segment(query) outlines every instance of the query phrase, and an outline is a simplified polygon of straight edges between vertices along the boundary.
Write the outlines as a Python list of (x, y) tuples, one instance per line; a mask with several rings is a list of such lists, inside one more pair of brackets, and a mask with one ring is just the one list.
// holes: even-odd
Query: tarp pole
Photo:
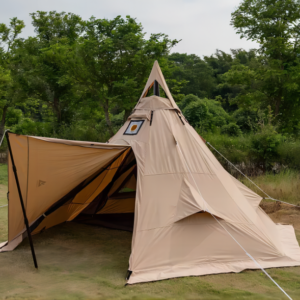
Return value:
[(17, 170), (15, 165), (12, 151), (9, 139), (8, 130), (5, 134), (7, 139), (8, 147), (12, 164), (12, 166), (16, 182), (19, 196), (20, 201), (24, 218), (24, 221), (26, 228), (29, 240), (30, 245), (35, 268), (38, 268), (36, 257), (31, 234), (29, 227), (28, 221), (24, 204), (22, 195), (18, 178), (17, 174)]

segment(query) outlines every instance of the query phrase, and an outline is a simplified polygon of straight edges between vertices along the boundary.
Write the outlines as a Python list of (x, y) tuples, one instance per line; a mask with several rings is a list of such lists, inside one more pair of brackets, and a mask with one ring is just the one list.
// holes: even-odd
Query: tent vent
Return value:
[(155, 79), (153, 89), (153, 95), (158, 96), (160, 96), (159, 85), (157, 81)]
[(151, 126), (152, 125), (153, 113), (153, 109), (151, 112), (150, 125)]

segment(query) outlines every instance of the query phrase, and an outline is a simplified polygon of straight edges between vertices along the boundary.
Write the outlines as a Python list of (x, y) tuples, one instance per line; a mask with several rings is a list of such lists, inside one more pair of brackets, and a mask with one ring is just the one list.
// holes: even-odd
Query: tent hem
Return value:
[[(127, 284), (134, 284), (138, 283), (158, 281), (163, 280), (174, 278), (183, 277), (200, 276), (221, 274), (228, 273), (239, 273), (245, 270), (260, 270), (251, 260), (249, 261), (242, 261), (238, 263), (223, 264), (221, 263), (204, 264), (200, 266), (186, 269), (180, 267), (163, 271), (157, 272), (133, 272), (130, 278), (127, 282)], [(285, 256), (283, 256), (276, 261), (258, 261), (263, 268), (276, 268), (291, 267), (300, 266), (300, 261), (296, 261), (289, 258)], [(282, 258), (288, 258), (284, 262), (280, 259)]]

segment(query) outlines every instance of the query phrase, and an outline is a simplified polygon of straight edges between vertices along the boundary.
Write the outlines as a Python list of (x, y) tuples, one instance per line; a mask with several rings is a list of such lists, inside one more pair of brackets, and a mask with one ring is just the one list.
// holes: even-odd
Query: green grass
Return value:
[[(291, 170), (287, 170), (275, 175), (271, 173), (253, 178), (251, 178), (256, 184), (270, 196), (275, 199), (281, 200), (289, 203), (296, 204), (300, 204), (300, 173), (296, 171)], [(263, 197), (267, 197), (260, 190), (253, 185), (250, 181), (243, 177), (244, 178), (240, 178), (244, 184)]]
[[(125, 281), (124, 277), (127, 269), (130, 252), (131, 233), (74, 223), (66, 223), (50, 229), (33, 237), (37, 257), (39, 265), (39, 270), (34, 269), (27, 239), (14, 251), (0, 254), (1, 275), (0, 286), (0, 299), (137, 299), (285, 299), (276, 286), (260, 271), (245, 271), (239, 274), (224, 274), (207, 276), (178, 278), (157, 282), (138, 284), (124, 287)], [(295, 299), (300, 299), (300, 268), (282, 268), (268, 270), (272, 277)]]
[(0, 184), (5, 185), (9, 184), (8, 183), (7, 168), (7, 164), (0, 164)]
[[(206, 276), (178, 278), (156, 282), (138, 284), (125, 287), (125, 278), (130, 252), (132, 233), (69, 222), (53, 227), (43, 233), (32, 236), (39, 266), (38, 270), (34, 269), (29, 245), (27, 239), (12, 252), (0, 253), (0, 299), (60, 300), (107, 299), (211, 299), (287, 299), (280, 291), (260, 270), (245, 271), (238, 274), (223, 274)], [(289, 268), (267, 269), (270, 274), (290, 295), (294, 299), (300, 299), (300, 267)], [(7, 233), (7, 207), (0, 209), (0, 240), (5, 241)], [(6, 185), (0, 185), (0, 203), (6, 204)], [(2, 171), (4, 167), (0, 165), (0, 174), (5, 175)], [(297, 238), (300, 239), (300, 231), (297, 231)]]

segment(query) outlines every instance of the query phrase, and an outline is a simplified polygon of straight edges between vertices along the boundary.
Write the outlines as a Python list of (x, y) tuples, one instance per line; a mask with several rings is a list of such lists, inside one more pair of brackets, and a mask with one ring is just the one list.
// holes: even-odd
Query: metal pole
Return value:
[(21, 191), (19, 182), (17, 174), (17, 170), (15, 165), (12, 151), (9, 139), (8, 130), (5, 134), (7, 139), (8, 147), (12, 164), (12, 166), (14, 173), (15, 178), (17, 186), (19, 197), (21, 205), (24, 218), (24, 221), (26, 228), (29, 240), (30, 245), (35, 268), (38, 268), (37, 262), (36, 258), (33, 244), (32, 239), (31, 233), (29, 227), (28, 221), (24, 204)]
[(154, 95), (159, 96), (160, 96), (159, 85), (157, 81), (155, 79), (154, 83), (153, 92)]

